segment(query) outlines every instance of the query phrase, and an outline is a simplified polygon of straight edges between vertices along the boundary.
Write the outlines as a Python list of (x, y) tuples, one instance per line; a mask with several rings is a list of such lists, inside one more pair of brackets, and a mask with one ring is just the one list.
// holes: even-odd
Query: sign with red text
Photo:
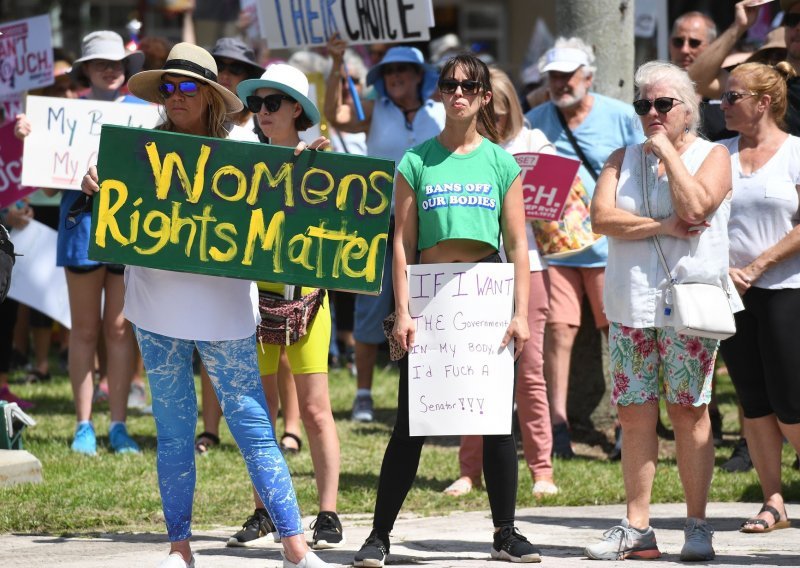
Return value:
[(12, 93), (19, 93), (32, 89), (44, 87), (53, 84), (54, 80), (50, 18), (46, 15), (26, 19), (0, 23), (0, 83), (0, 96)]
[(152, 128), (160, 121), (158, 107), (154, 105), (30, 96), (26, 99), (26, 113), (31, 123), (31, 134), (25, 138), (23, 158), (22, 183), (30, 186), (79, 190), (81, 180), (90, 166), (95, 165), (100, 142), (101, 125), (108, 124)]
[(409, 288), (409, 309), (416, 326), (415, 340), (408, 357), (409, 426), (411, 436), (429, 436), (495, 434), (509, 434), (511, 429), (514, 371), (514, 341), (501, 350), (500, 345), (512, 318), (514, 293), (514, 266), (508, 263), (449, 263), (412, 265), (407, 268)]
[(522, 153), (514, 155), (522, 171), (523, 196), (526, 218), (531, 219), (554, 221), (561, 219), (571, 188), (580, 166), (580, 161), (551, 154), (533, 153)]
[(406, 43), (430, 40), (429, 28), (433, 25), (431, 0), (381, 0), (375, 1), (353, 0), (306, 0), (302, 2), (295, 0), (258, 0), (257, 10), (260, 28), (266, 36), (270, 49), (276, 49), (315, 46), (324, 46), (330, 36), (337, 33), (351, 45), (377, 43)]
[(36, 188), (23, 186), (20, 183), (21, 173), (22, 141), (16, 138), (13, 133), (14, 123), (8, 123), (0, 127), (0, 209), (4, 208), (33, 192)]

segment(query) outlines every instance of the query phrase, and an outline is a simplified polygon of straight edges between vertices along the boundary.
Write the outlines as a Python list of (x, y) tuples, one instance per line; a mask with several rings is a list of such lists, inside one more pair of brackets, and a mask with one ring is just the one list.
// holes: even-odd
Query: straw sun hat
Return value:
[(215, 90), (223, 99), (228, 113), (234, 113), (243, 109), (243, 103), (230, 91), (217, 82), (217, 65), (211, 54), (204, 49), (193, 44), (183, 42), (175, 45), (170, 52), (162, 69), (143, 71), (131, 77), (128, 83), (128, 87), (131, 93), (138, 97), (153, 103), (162, 104), (163, 99), (158, 89), (165, 74), (183, 76), (197, 80)]

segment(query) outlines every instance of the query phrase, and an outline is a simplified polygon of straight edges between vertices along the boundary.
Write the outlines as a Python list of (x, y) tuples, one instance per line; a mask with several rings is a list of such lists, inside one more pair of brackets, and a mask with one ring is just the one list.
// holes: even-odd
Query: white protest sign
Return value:
[(96, 164), (99, 146), (101, 126), (105, 124), (152, 128), (159, 122), (158, 107), (154, 105), (30, 96), (26, 100), (26, 113), (31, 123), (31, 134), (25, 138), (22, 171), (22, 184), (30, 186), (79, 190), (82, 178), (90, 166)]
[(416, 325), (415, 343), (410, 350), (408, 359), (409, 379), (409, 423), (411, 436), (431, 435), (509, 434), (511, 430), (514, 370), (513, 341), (502, 351), (499, 347), (513, 315), (514, 281), (514, 266), (506, 263), (454, 263), (415, 265), (408, 266), (409, 308)]
[(351, 45), (375, 43), (404, 43), (430, 40), (429, 30), (432, 18), (431, 0), (380, 0), (376, 1), (350, 0), (259, 0), (258, 9), (259, 24), (266, 35), (270, 49), (322, 46), (333, 33), (337, 33)]
[(10, 235), (17, 254), (22, 255), (17, 257), (12, 272), (12, 276), (8, 296), (45, 314), (59, 322), (67, 328), (71, 328), (71, 321), (66, 280), (64, 269), (56, 266), (56, 254), (57, 232), (49, 227), (33, 219), (22, 229), (14, 229)]
[(12, 21), (0, 24), (0, 85), (0, 95), (23, 92), (27, 90), (43, 87), (53, 84), (54, 80), (52, 44), (51, 40), (52, 36), (49, 16), (43, 15), (21, 20)]

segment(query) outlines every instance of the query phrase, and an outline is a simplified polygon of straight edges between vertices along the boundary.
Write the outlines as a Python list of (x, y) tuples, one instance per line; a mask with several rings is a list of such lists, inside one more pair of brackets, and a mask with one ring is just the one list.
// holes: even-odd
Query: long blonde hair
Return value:
[[(204, 87), (199, 90), (199, 95), (207, 105), (207, 136), (218, 138), (227, 138), (229, 133), (225, 126), (228, 119), (226, 106), (222, 96), (206, 84), (199, 81), (197, 82)], [(162, 130), (170, 132), (176, 132), (176, 127), (162, 106), (163, 118), (163, 122), (156, 127), (157, 130)]]
[(524, 116), (515, 90), (513, 84), (507, 74), (498, 68), (492, 67), (490, 70), (490, 78), (493, 91), (493, 98), (496, 115), (506, 115), (507, 119), (503, 131), (498, 131), (498, 143), (505, 143), (515, 138), (523, 128), (524, 124)]

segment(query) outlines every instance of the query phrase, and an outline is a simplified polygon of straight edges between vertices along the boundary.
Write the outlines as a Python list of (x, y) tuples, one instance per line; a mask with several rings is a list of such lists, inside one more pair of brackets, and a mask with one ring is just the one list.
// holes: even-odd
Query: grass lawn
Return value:
[[(55, 376), (50, 383), (27, 386), (12, 385), (17, 394), (38, 404), (31, 413), (39, 424), (24, 433), (25, 448), (42, 460), (45, 483), (0, 489), (0, 533), (17, 532), (27, 533), (82, 534), (112, 531), (164, 531), (155, 469), (155, 427), (151, 416), (131, 414), (128, 428), (144, 450), (142, 455), (115, 456), (108, 449), (108, 412), (105, 404), (96, 411), (95, 422), (99, 437), (98, 457), (90, 458), (74, 454), (68, 449), (74, 429), (74, 414), (70, 387), (66, 376)], [(342, 451), (339, 512), (372, 514), (380, 465), (393, 420), (396, 397), (397, 371), (393, 368), (377, 372), (375, 388), (376, 422), (362, 425), (348, 420), (356, 380), (345, 370), (332, 371), (329, 383)], [(251, 492), (243, 462), (226, 427), (222, 425), (222, 444), (197, 460), (197, 487), (194, 506), (194, 523), (197, 528), (240, 525), (253, 509)], [(489, 506), (483, 489), (457, 499), (442, 495), (442, 489), (458, 476), (457, 438), (443, 438), (428, 443), (423, 452), (417, 479), (403, 509), (422, 515), (442, 514), (456, 510), (486, 510)], [(602, 460), (599, 448), (576, 442), (579, 459), (555, 462), (555, 476), (562, 493), (540, 502), (549, 505), (586, 505), (624, 502), (624, 495), (619, 463)], [(761, 495), (755, 473), (731, 474), (716, 470), (711, 492), (711, 501), (761, 501)], [(288, 458), (303, 515), (317, 513), (316, 491), (310, 457), (306, 442), (301, 453)], [(662, 441), (661, 458), (653, 494), (653, 502), (679, 502), (683, 500), (674, 457), (674, 443)], [(785, 446), (783, 455), (785, 499), (800, 502), (800, 473), (790, 467), (795, 455)], [(719, 382), (719, 394), (726, 432), (733, 433), (737, 423), (730, 382), (724, 375)], [(530, 491), (532, 483), (520, 451), (518, 507), (536, 506)], [(721, 463), (731, 454), (729, 445), (717, 449), (717, 464)]]

